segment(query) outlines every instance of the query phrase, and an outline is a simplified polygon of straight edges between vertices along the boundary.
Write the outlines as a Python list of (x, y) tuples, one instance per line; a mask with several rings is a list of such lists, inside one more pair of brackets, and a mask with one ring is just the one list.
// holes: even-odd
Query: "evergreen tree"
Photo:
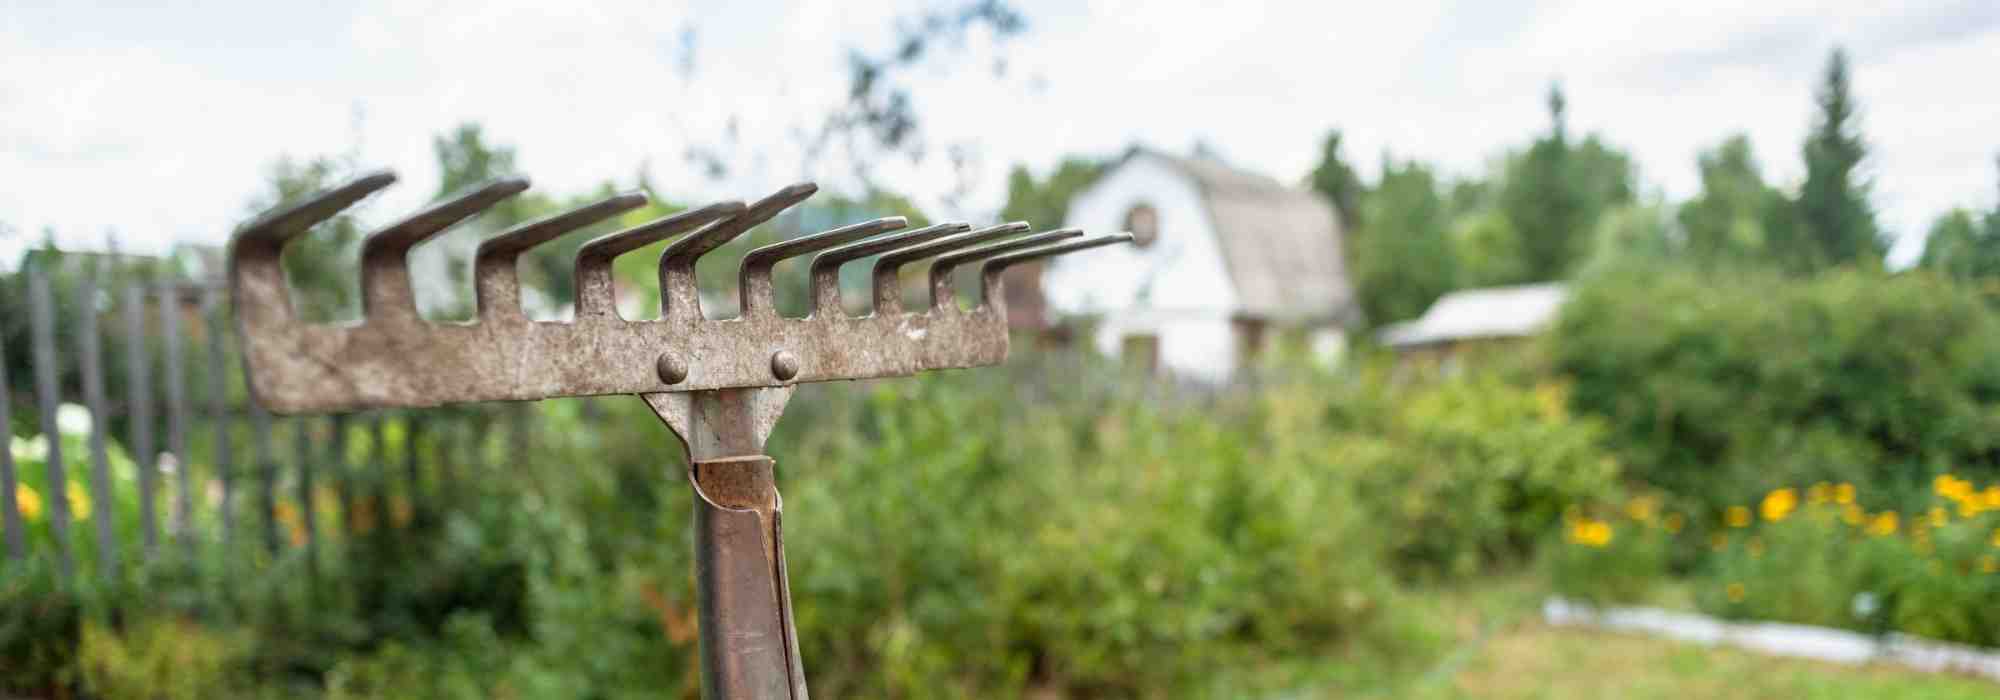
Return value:
[(1362, 216), (1363, 202), (1367, 189), (1356, 171), (1345, 162), (1340, 151), (1342, 135), (1338, 129), (1329, 132), (1322, 146), (1321, 160), (1309, 177), (1309, 186), (1325, 197), (1334, 207), (1342, 225), (1342, 230), (1352, 236), (1363, 224)]
[(1868, 199), (1869, 185), (1858, 172), (1869, 151), (1858, 130), (1858, 106), (1852, 92), (1848, 57), (1842, 49), (1833, 50), (1814, 98), (1819, 112), (1803, 148), (1807, 176), (1796, 206), (1804, 236), (1804, 250), (1797, 251), (1799, 267), (1809, 270), (1850, 263), (1879, 266), (1887, 249)]

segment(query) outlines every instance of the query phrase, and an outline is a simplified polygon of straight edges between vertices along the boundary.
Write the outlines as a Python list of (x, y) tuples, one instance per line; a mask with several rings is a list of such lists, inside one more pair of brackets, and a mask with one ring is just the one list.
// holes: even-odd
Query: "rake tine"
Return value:
[(1132, 233), (1119, 233), (1039, 247), (992, 258), (985, 262), (981, 269), (981, 294), (978, 307), (985, 307), (992, 299), (1001, 298), (1002, 276), (1006, 269), (1019, 264), (1090, 249), (1134, 241)]
[(702, 319), (694, 268), (699, 258), (810, 197), (819, 189), (813, 183), (798, 183), (787, 187), (750, 205), (746, 211), (709, 229), (674, 243), (662, 253), (658, 267), (663, 319), (691, 322)]
[(361, 261), (363, 318), (371, 323), (385, 317), (396, 320), (416, 320), (416, 311), (407, 262), (407, 254), (412, 247), (528, 188), (529, 184), (525, 178), (506, 178), (493, 181), (425, 209), (366, 237), (362, 243)]
[(1004, 242), (987, 245), (943, 256), (933, 262), (929, 274), (933, 310), (956, 309), (956, 295), (953, 283), (952, 274), (958, 266), (1084, 235), (1080, 229), (1071, 228), (1051, 231)]
[(963, 223), (946, 223), (850, 244), (824, 252), (815, 257), (810, 266), (809, 279), (813, 302), (812, 316), (817, 317), (824, 310), (833, 314), (840, 309), (838, 278), (840, 267), (846, 263), (911, 245), (929, 242), (943, 237), (968, 231), (971, 226)]
[(676, 235), (711, 224), (722, 226), (728, 222), (714, 223), (744, 214), (746, 206), (740, 201), (726, 201), (682, 212), (597, 238), (585, 243), (578, 251), (575, 267), (576, 307), (575, 318), (580, 322), (589, 317), (617, 318), (611, 263), (618, 256)]
[(741, 314), (745, 317), (773, 312), (771, 274), (774, 265), (785, 259), (814, 253), (907, 226), (905, 217), (888, 217), (834, 229), (821, 233), (759, 247), (746, 254), (741, 264), (739, 290)]
[(520, 225), (482, 242), (477, 249), (474, 262), (478, 314), (482, 321), (521, 320), (524, 316), (521, 305), (517, 261), (528, 250), (571, 232), (603, 221), (646, 204), (649, 198), (642, 192), (621, 194), (584, 206)]
[(371, 194), (395, 182), (396, 176), (390, 171), (379, 171), (355, 179), (298, 203), (269, 212), (240, 228), (230, 244), (231, 282), (238, 296), (250, 302), (246, 307), (258, 323), (267, 326), (288, 325), (294, 321), (294, 312), (287, 295), (280, 262), (283, 247), (316, 224), (326, 220)]
[(873, 272), (874, 308), (878, 315), (899, 313), (903, 310), (900, 274), (902, 266), (934, 256), (992, 240), (1029, 231), (1030, 225), (1025, 222), (1011, 222), (945, 238), (889, 252), (877, 259)]

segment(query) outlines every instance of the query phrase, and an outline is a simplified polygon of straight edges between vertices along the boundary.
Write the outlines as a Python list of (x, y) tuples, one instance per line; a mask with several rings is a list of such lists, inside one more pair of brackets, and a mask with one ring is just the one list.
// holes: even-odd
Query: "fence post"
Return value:
[(98, 541), (99, 575), (115, 579), (118, 565), (114, 525), (116, 506), (105, 443), (106, 421), (104, 382), (96, 302), (100, 266), (91, 263), (86, 271), (78, 290), (78, 348), (84, 403), (92, 415), (88, 439), (92, 470), (92, 498), (95, 507), (88, 510), (95, 521)]
[(132, 458), (137, 466), (140, 494), (140, 514), (143, 549), (148, 557), (154, 556), (157, 548), (157, 518), (156, 514), (157, 468), (154, 446), (154, 419), (150, 393), (150, 371), (151, 359), (145, 333), (144, 288), (141, 283), (131, 283), (123, 289), (122, 310), (128, 340), (127, 344), (128, 402), (130, 406)]
[(24, 525), (17, 500), (18, 482), (12, 455), (11, 408), (12, 393), (5, 388), (9, 386), (6, 374), (6, 356), (4, 343), (0, 341), (0, 438), (4, 438), (9, 444), (0, 445), (0, 522), (4, 522), (6, 542), (9, 556), (16, 561), (25, 558)]
[(233, 507), (236, 483), (230, 445), (230, 419), (228, 401), (228, 381), (226, 351), (229, 324), (227, 320), (228, 311), (223, 305), (220, 285), (204, 284), (201, 293), (201, 305), (205, 327), (210, 341), (207, 351), (210, 413), (212, 417), (214, 434), (213, 459), (214, 468), (221, 485), (221, 515), (222, 538), (226, 546), (232, 540), (235, 522)]
[(187, 434), (191, 408), (187, 392), (184, 341), (181, 329), (181, 294), (174, 279), (170, 277), (160, 284), (160, 317), (162, 334), (165, 345), (165, 362), (168, 422), (168, 448), (173, 458), (177, 488), (172, 523), (176, 536), (182, 543), (190, 560), (194, 559), (196, 552), (192, 515), (193, 495), (192, 464), (188, 451)]
[(314, 479), (314, 452), (312, 448), (311, 422), (309, 418), (300, 417), (293, 420), (295, 447), (299, 481), (297, 485), (298, 511), (303, 536), (309, 581), (316, 585), (318, 576), (316, 530), (316, 510), (313, 497)]
[(39, 263), (29, 269), (32, 340), (35, 378), (42, 430), (48, 446), (46, 457), (47, 483), (43, 501), (52, 534), (57, 544), (58, 567), (62, 580), (66, 583), (72, 578), (71, 546), (67, 530), (68, 521), (67, 482), (62, 456), (62, 437), (57, 420), (59, 395), (52, 301), (49, 279)]
[(271, 453), (271, 424), (270, 415), (252, 401), (249, 406), (253, 430), (252, 462), (259, 475), (259, 486), (257, 507), (260, 512), (264, 543), (268, 552), (274, 555), (278, 552), (279, 542), (275, 516), (276, 474), (275, 461)]

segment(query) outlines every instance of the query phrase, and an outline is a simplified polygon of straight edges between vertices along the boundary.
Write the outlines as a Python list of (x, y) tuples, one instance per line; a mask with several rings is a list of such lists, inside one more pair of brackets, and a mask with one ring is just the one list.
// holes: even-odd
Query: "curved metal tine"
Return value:
[(992, 300), (1001, 297), (1001, 278), (1007, 268), (1020, 264), (1089, 249), (1134, 241), (1132, 233), (1118, 233), (1034, 248), (992, 258), (986, 261), (981, 269), (981, 293), (976, 309), (986, 307)]
[(740, 266), (739, 292), (741, 316), (746, 318), (756, 315), (768, 316), (775, 313), (772, 295), (771, 273), (775, 264), (785, 259), (814, 253), (907, 226), (907, 220), (900, 216), (872, 220), (756, 248), (745, 255)]
[(231, 241), (229, 258), (231, 283), (244, 303), (240, 311), (246, 323), (256, 327), (289, 323), (294, 320), (292, 305), (287, 297), (279, 260), (284, 247), (315, 225), (330, 218), (364, 198), (394, 183), (397, 175), (389, 171), (379, 171), (362, 176), (290, 206), (275, 208), (240, 228)]
[(817, 184), (799, 183), (784, 188), (752, 204), (740, 214), (709, 229), (675, 242), (662, 253), (658, 267), (663, 320), (694, 321), (703, 319), (694, 269), (699, 258), (817, 193)]
[(1027, 222), (1009, 222), (889, 252), (877, 259), (872, 274), (875, 312), (879, 315), (901, 313), (903, 306), (900, 272), (904, 265), (995, 239), (1026, 232), (1031, 228)]
[(524, 178), (503, 178), (479, 186), (422, 210), (365, 237), (362, 244), (361, 261), (362, 311), (364, 322), (372, 323), (384, 319), (395, 321), (411, 321), (418, 318), (407, 264), (407, 254), (412, 247), (528, 188), (530, 183)]
[(617, 319), (611, 263), (618, 256), (676, 235), (708, 225), (723, 226), (747, 210), (743, 202), (731, 200), (684, 211), (587, 241), (578, 251), (575, 263), (576, 319), (599, 318)]
[(823, 311), (838, 312), (841, 306), (838, 279), (840, 267), (846, 263), (911, 245), (923, 243), (970, 230), (970, 225), (963, 223), (945, 223), (846, 245), (822, 253), (813, 259), (809, 273), (812, 303), (811, 317), (819, 317)]
[(943, 256), (934, 261), (929, 272), (929, 284), (932, 294), (932, 310), (957, 309), (957, 297), (953, 283), (952, 274), (958, 266), (1084, 235), (1080, 229), (1071, 228), (1051, 231), (1004, 242), (987, 245)]
[(645, 205), (649, 199), (642, 191), (620, 194), (584, 206), (519, 225), (481, 243), (475, 255), (474, 268), (478, 314), (481, 321), (523, 320), (517, 263), (520, 256), (529, 250), (576, 230), (590, 226)]

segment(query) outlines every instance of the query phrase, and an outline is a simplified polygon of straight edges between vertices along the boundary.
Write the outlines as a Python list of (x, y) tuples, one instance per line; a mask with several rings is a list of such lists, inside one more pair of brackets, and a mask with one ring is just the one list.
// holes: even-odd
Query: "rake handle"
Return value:
[(782, 545), (781, 500), (774, 482), (774, 459), (759, 455), (695, 460), (688, 476), (694, 495), (694, 543), (703, 698), (807, 700), (805, 678), (798, 651)]

